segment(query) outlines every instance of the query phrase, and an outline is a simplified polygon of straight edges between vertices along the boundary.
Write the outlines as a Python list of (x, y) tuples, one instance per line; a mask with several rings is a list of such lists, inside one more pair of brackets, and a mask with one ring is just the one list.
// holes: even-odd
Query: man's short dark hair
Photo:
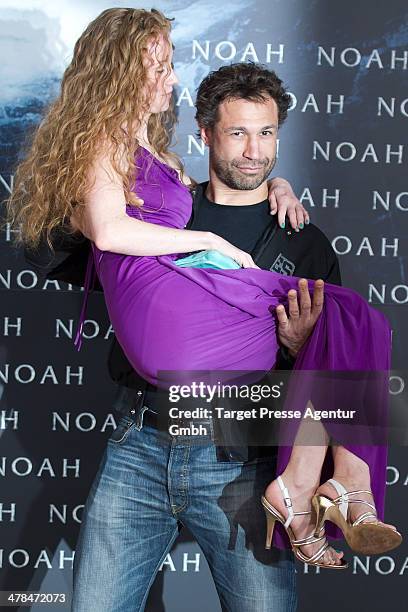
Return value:
[(221, 103), (227, 100), (241, 99), (258, 102), (263, 102), (270, 98), (274, 99), (278, 108), (278, 127), (282, 125), (286, 118), (291, 99), (290, 95), (286, 93), (281, 81), (274, 71), (270, 70), (259, 64), (242, 62), (224, 66), (210, 73), (201, 83), (197, 91), (196, 108), (196, 119), (200, 128), (213, 128), (218, 120), (218, 109)]

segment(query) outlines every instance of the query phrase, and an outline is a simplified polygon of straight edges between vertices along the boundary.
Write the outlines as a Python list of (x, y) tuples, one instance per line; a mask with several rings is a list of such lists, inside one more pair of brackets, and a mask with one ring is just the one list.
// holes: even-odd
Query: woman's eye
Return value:
[(174, 68), (172, 63), (158, 68), (156, 70), (157, 73), (163, 73), (168, 72), (170, 73), (173, 69)]

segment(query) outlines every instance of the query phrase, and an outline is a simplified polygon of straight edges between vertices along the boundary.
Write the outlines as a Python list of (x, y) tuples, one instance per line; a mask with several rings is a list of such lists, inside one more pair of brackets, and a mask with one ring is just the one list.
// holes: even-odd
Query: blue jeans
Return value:
[(168, 433), (143, 424), (143, 413), (135, 420), (123, 415), (110, 438), (86, 503), (74, 563), (73, 612), (140, 612), (144, 610), (149, 591), (161, 564), (171, 548), (182, 525), (188, 526), (208, 561), (223, 612), (293, 612), (296, 608), (295, 569), (291, 551), (265, 550), (265, 517), (259, 500), (267, 484), (274, 478), (275, 463), (272, 459), (262, 458), (247, 462), (218, 462), (211, 434), (201, 437), (198, 445), (196, 436), (171, 437)]

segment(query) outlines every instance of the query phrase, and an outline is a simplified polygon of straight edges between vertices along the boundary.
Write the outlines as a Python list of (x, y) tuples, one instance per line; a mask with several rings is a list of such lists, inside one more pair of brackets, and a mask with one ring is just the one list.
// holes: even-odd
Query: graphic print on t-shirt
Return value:
[(295, 264), (288, 259), (281, 253), (279, 254), (269, 269), (275, 272), (286, 275), (293, 275), (295, 270)]

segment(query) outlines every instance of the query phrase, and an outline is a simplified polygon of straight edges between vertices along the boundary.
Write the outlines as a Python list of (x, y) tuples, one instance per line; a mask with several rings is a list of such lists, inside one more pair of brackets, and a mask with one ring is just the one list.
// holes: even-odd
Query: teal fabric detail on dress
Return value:
[(180, 267), (208, 268), (225, 269), (237, 269), (241, 267), (235, 260), (227, 256), (216, 250), (206, 250), (194, 254), (174, 261), (174, 264)]

